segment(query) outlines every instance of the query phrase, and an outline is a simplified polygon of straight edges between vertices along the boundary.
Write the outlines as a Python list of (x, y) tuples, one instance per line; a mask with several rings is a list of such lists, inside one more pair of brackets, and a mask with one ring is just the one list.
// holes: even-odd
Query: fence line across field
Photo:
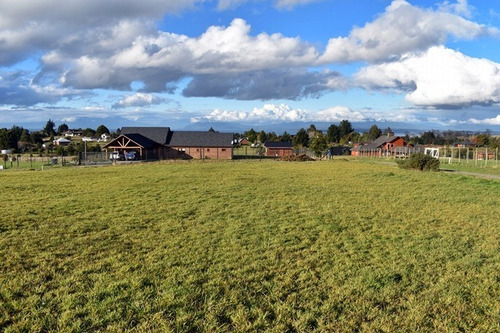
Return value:
[(358, 157), (385, 158), (403, 158), (410, 157), (413, 153), (422, 152), (439, 159), (442, 163), (453, 164), (464, 164), (478, 166), (493, 166), (498, 167), (499, 155), (499, 148), (472, 148), (468, 147), (464, 148), (452, 147), (427, 148), (423, 151), (419, 148), (401, 147), (396, 147), (390, 150), (386, 149), (376, 148), (365, 151)]

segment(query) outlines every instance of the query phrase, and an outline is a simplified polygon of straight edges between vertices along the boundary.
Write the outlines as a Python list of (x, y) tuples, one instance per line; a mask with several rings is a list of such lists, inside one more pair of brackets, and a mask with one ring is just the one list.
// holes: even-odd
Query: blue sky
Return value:
[(0, 127), (16, 125), (32, 129), (41, 128), (50, 117), (57, 124), (66, 123), (70, 128), (106, 126), (113, 130), (122, 126), (169, 126), (175, 129), (209, 129), (241, 131), (250, 128), (292, 132), (313, 122), (319, 129), (348, 118), (360, 131), (373, 125), (408, 130), (490, 130), (500, 133), (500, 1), (484, 1), (322, 0), (93, 0), (0, 0)]

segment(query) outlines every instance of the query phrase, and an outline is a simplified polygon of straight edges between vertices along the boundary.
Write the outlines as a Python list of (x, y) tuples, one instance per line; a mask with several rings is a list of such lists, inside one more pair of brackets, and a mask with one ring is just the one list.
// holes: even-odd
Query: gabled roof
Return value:
[(158, 143), (140, 134), (135, 133), (131, 133), (129, 134), (123, 134), (123, 136), (125, 136), (144, 148), (151, 148), (159, 145), (158, 144)]
[(146, 138), (147, 138), (157, 143), (162, 144), (167, 144), (167, 138), (170, 132), (171, 132), (169, 127), (123, 127), (120, 134), (126, 134), (129, 138), (129, 134), (139, 134)]
[[(151, 148), (155, 147), (159, 145), (158, 143), (148, 138), (147, 138), (140, 134), (135, 133), (132, 133), (128, 134), (122, 134), (108, 143), (103, 146), (103, 148), (105, 148), (116, 145), (122, 138), (126, 138), (136, 144), (142, 147), (143, 148)], [(124, 148), (126, 147), (121, 147)]]
[(369, 151), (377, 149), (381, 145), (378, 145), (374, 143), (371, 143), (363, 145), (353, 148), (352, 150), (357, 151)]
[(392, 142), (401, 137), (397, 136), (390, 136), (384, 135), (382, 136), (381, 136), (374, 141), (373, 144), (376, 144), (377, 147), (383, 145), (383, 144)]
[(401, 137), (399, 136), (394, 136), (396, 135), (391, 136), (383, 135), (381, 136), (371, 143), (370, 143), (353, 148), (354, 151), (369, 151), (374, 150), (380, 148), (387, 143), (390, 143), (395, 141)]
[(264, 144), (265, 147), (270, 148), (293, 148), (293, 146), (292, 142), (288, 141), (280, 142), (282, 141), (266, 141)]
[(207, 132), (197, 131), (171, 131), (168, 140), (167, 145), (173, 147), (232, 147), (233, 133), (224, 133), (205, 131)]

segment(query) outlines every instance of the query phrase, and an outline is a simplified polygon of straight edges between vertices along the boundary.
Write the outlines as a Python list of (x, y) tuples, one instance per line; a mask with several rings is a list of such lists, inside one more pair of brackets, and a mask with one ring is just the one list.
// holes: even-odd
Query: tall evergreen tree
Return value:
[(368, 133), (368, 140), (373, 141), (375, 140), (382, 135), (382, 132), (380, 128), (375, 124), (371, 126)]
[(327, 132), (327, 139), (329, 142), (333, 142), (338, 143), (340, 140), (340, 130), (338, 126), (334, 124), (331, 124), (328, 129)]
[(347, 120), (342, 120), (339, 125), (340, 131), (340, 137), (343, 138), (344, 138), (352, 132), (354, 131), (354, 130), (351, 123)]
[(57, 135), (60, 135), (65, 132), (69, 130), (69, 128), (67, 124), (63, 123), (59, 125), (57, 131)]
[(280, 141), (284, 142), (288, 142), (292, 139), (290, 134), (285, 131), (284, 131), (280, 138)]
[(301, 128), (296, 134), (294, 138), (293, 139), (293, 145), (296, 147), (307, 147), (308, 145), (309, 138), (307, 132), (304, 128)]
[(50, 119), (49, 119), (46, 124), (43, 130), (44, 134), (47, 136), (52, 136), (56, 134), (54, 127), (55, 129), (55, 122)]
[(96, 130), (95, 135), (99, 137), (103, 134), (108, 134), (110, 133), (108, 128), (104, 125), (99, 125)]
[(324, 151), (328, 148), (328, 144), (327, 137), (323, 135), (321, 131), (317, 132), (315, 137), (311, 139), (310, 147), (314, 153), (317, 157), (320, 157)]

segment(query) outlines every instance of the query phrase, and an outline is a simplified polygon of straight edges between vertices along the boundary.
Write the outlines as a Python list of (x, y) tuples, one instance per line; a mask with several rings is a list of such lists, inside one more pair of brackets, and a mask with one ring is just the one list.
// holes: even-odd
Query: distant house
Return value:
[(233, 145), (232, 147), (233, 134), (208, 131), (204, 132), (200, 131), (173, 131), (168, 127), (125, 127), (121, 129), (121, 135), (109, 142), (103, 147), (107, 152), (114, 151), (118, 151), (124, 153), (132, 151), (137, 151), (141, 160), (154, 159), (232, 159)]
[(70, 130), (63, 132), (62, 135), (68, 137), (80, 136), (84, 133), (83, 132), (82, 130)]
[(476, 147), (476, 144), (470, 141), (465, 141), (461, 142), (457, 142), (453, 143), (453, 147), (459, 148)]
[(106, 142), (110, 140), (111, 136), (111, 135), (107, 133), (103, 133), (102, 135), (101, 133), (100, 140), (101, 141)]
[(71, 142), (71, 141), (63, 137), (60, 138), (53, 141), (53, 144), (57, 146), (68, 146)]
[(496, 152), (493, 150), (488, 151), (488, 149), (482, 150), (477, 149), (476, 156), (477, 160), (495, 160), (496, 156)]
[(293, 146), (292, 142), (286, 141), (287, 142), (273, 141), (267, 141), (264, 143), (265, 151), (265, 156), (272, 157), (277, 157), (288, 156), (293, 154)]
[(363, 145), (359, 145), (354, 147), (351, 151), (351, 156), (394, 156), (407, 155), (410, 151), (412, 147), (406, 143), (402, 137), (393, 135), (383, 135), (375, 140), (374, 142)]

